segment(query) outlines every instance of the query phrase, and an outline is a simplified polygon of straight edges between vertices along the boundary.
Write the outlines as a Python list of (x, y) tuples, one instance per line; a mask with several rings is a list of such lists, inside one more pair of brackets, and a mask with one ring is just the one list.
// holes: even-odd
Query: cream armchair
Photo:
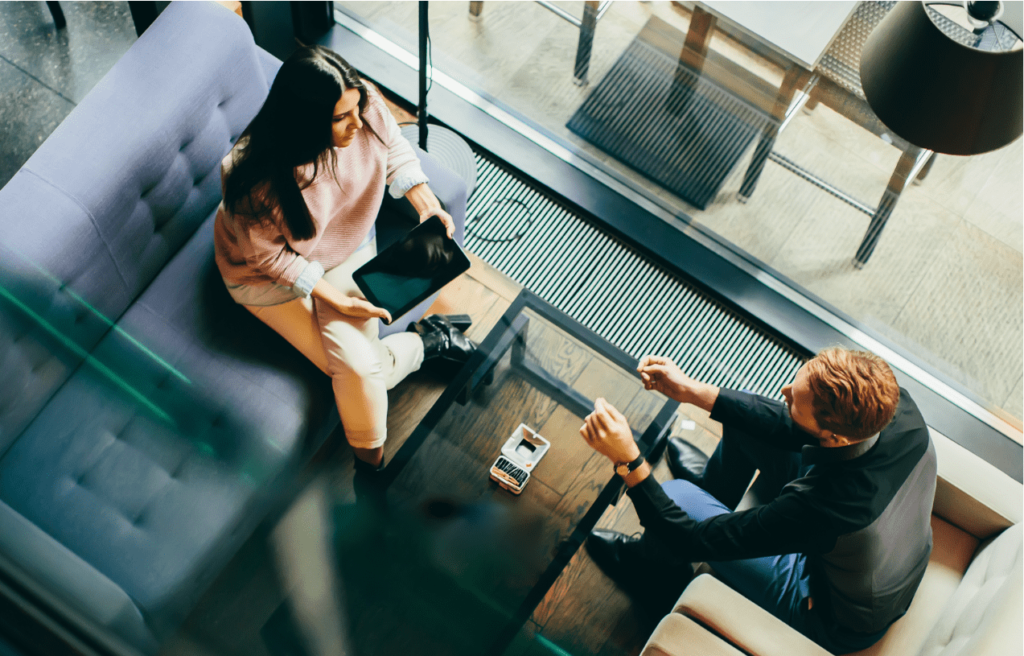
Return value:
[[(932, 431), (938, 458), (938, 480), (932, 519), (934, 545), (927, 571), (907, 614), (894, 624), (880, 642), (856, 656), (1006, 656), (1023, 653), (1022, 632), (1022, 512), (1024, 487), (948, 438)], [(643, 650), (642, 656), (706, 655), (711, 656), (832, 656), (826, 651), (707, 573), (693, 580), (670, 613), (659, 624)]]

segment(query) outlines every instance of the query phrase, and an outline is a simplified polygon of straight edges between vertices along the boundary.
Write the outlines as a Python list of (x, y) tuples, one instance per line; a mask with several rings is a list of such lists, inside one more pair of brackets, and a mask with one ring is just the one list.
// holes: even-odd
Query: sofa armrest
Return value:
[(641, 652), (641, 656), (687, 656), (697, 654), (704, 656), (743, 656), (741, 652), (692, 620), (677, 613), (669, 613), (658, 625)]
[(1024, 498), (1021, 484), (968, 450), (942, 434), (930, 429), (937, 456), (938, 475), (933, 512), (937, 515), (981, 540), (988, 538), (1015, 524), (1020, 523), (1024, 514)]
[(0, 501), (0, 557), (5, 567), (15, 566), (45, 591), (52, 591), (59, 600), (98, 625), (113, 630), (117, 635), (130, 641), (134, 646), (155, 652), (156, 642), (139, 610), (126, 593), (112, 581), (4, 503)]
[(675, 611), (692, 618), (726, 639), (743, 652), (755, 656), (831, 656), (828, 652), (772, 615), (710, 575), (701, 575), (694, 579), (687, 587), (676, 604)]

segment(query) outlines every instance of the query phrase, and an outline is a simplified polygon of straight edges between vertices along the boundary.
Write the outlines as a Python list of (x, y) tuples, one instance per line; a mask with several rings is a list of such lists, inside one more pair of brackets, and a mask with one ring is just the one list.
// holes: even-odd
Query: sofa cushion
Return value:
[[(131, 299), (136, 296), (196, 230), (220, 201), (220, 161), (261, 106), (269, 89), (264, 68), (250, 32), (243, 20), (213, 3), (172, 3), (104, 77), (23, 166), (87, 213), (114, 262)], [(35, 214), (23, 218), (31, 225)]]
[(116, 265), (88, 213), (77, 202), (56, 191), (51, 184), (23, 168), (0, 192), (0, 368), (0, 457), (109, 328), (111, 323), (128, 305), (131, 299)]
[(261, 509), (280, 489), (274, 484), (297, 463), (304, 444), (319, 443), (337, 422), (331, 390), (324, 376), (272, 331), (231, 301), (212, 263), (212, 215), (197, 233), (93, 351), (94, 363), (79, 368), (0, 461), (0, 499), (118, 585), (138, 604), (150, 626), (159, 636), (179, 621), (263, 514)]
[[(92, 567), (0, 501), (0, 553), (15, 563), (34, 581), (49, 591), (58, 591), (63, 601), (76, 611), (95, 619), (100, 625), (112, 630), (132, 644), (154, 652), (156, 644), (138, 609), (124, 591)], [(0, 654), (8, 654), (0, 647)]]
[(829, 656), (827, 651), (768, 612), (711, 575), (703, 574), (693, 579), (686, 587), (676, 604), (674, 612), (689, 617), (722, 636), (745, 653), (761, 656)]
[(979, 550), (958, 587), (948, 600), (926, 640), (919, 656), (993, 656), (1005, 654), (1018, 654), (1022, 652), (1021, 630), (1022, 602), (1022, 524), (1017, 524), (987, 543)]

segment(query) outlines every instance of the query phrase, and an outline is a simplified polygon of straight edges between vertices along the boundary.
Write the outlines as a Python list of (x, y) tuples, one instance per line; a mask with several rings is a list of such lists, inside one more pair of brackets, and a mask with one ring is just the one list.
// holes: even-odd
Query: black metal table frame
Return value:
[[(582, 416), (593, 411), (593, 402), (527, 358), (525, 348), (529, 319), (522, 313), (528, 309), (582, 343), (599, 355), (631, 373), (635, 373), (637, 361), (595, 333), (553, 307), (525, 288), (519, 294), (474, 355), (447, 387), (438, 400), (389, 463), (382, 474), (384, 486), (389, 486), (412, 459), (453, 403), (465, 403), (474, 390), (486, 383), (498, 363), (511, 348), (512, 365), (520, 376), (571, 411)], [(504, 651), (596, 525), (606, 508), (618, 501), (624, 490), (623, 481), (609, 468), (609, 481), (569, 536), (558, 545), (556, 554), (536, 583), (485, 653), (499, 654)], [(679, 403), (669, 399), (642, 433), (633, 432), (642, 452), (648, 458), (656, 458), (663, 448)]]

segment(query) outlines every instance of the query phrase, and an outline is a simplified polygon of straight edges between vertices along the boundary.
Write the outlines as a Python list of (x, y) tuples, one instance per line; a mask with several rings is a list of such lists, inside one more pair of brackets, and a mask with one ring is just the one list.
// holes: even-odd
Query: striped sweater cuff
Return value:
[(397, 199), (401, 198), (413, 187), (419, 184), (428, 183), (430, 179), (420, 170), (414, 170), (409, 172), (400, 174), (395, 177), (391, 183), (389, 192), (393, 198)]
[(317, 282), (322, 278), (325, 272), (324, 268), (318, 261), (311, 261), (306, 266), (296, 280), (292, 288), (294, 291), (299, 293), (304, 298), (308, 298)]

